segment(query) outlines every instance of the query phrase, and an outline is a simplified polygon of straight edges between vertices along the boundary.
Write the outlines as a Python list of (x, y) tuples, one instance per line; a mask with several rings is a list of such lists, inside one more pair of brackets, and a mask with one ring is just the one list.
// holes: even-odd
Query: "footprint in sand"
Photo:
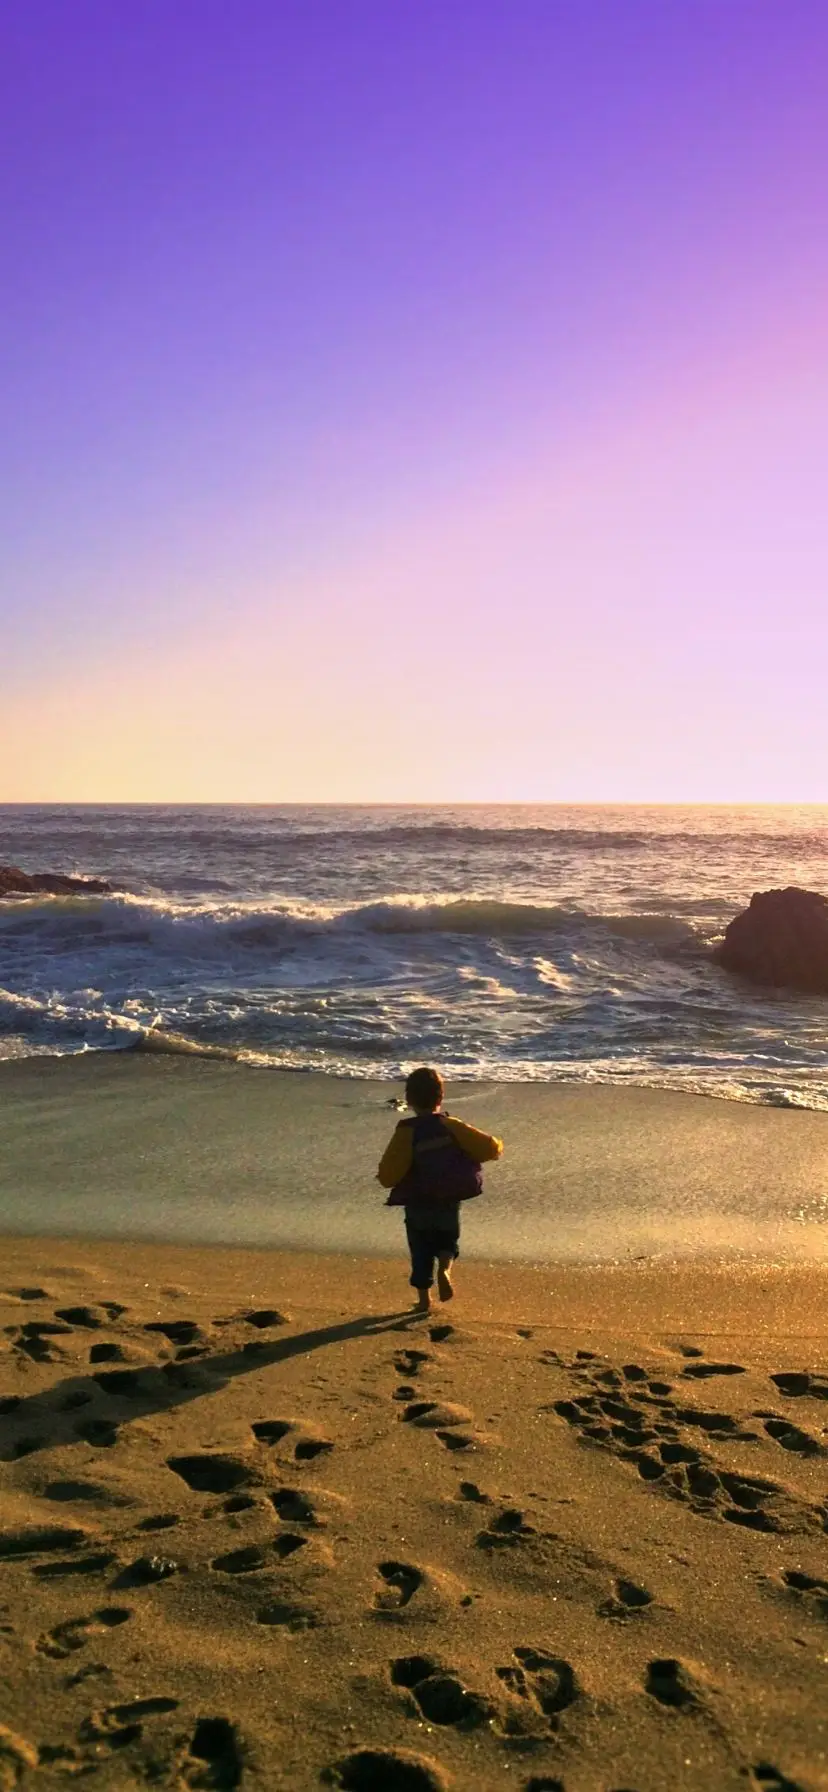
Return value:
[(680, 1660), (675, 1658), (652, 1659), (648, 1664), (645, 1677), (645, 1690), (661, 1704), (676, 1709), (688, 1711), (700, 1708), (703, 1702), (702, 1690), (690, 1668)]
[(801, 1782), (794, 1781), (774, 1765), (767, 1762), (761, 1762), (751, 1768), (751, 1783), (757, 1792), (806, 1792)]
[(490, 1701), (465, 1687), (459, 1676), (430, 1658), (422, 1656), (406, 1656), (390, 1662), (391, 1683), (410, 1692), (420, 1712), (429, 1722), (437, 1725), (467, 1729), (478, 1727), (492, 1716), (494, 1709)]
[(441, 1444), (451, 1452), (477, 1451), (485, 1447), (490, 1440), (475, 1432), (466, 1432), (458, 1430), (437, 1430), (436, 1435)]
[(281, 1442), (292, 1433), (298, 1434), (292, 1452), (295, 1461), (299, 1463), (310, 1462), (330, 1453), (334, 1447), (332, 1440), (305, 1431), (297, 1421), (277, 1419), (257, 1422), (251, 1427), (257, 1441), (269, 1445), (274, 1445)]
[(0, 1558), (24, 1558), (29, 1556), (74, 1551), (88, 1545), (91, 1539), (87, 1531), (76, 1526), (31, 1526), (0, 1533)]
[(25, 1327), (15, 1340), (12, 1347), (14, 1351), (25, 1356), (35, 1363), (55, 1363), (64, 1359), (66, 1353), (52, 1342), (52, 1335), (69, 1329), (47, 1325), (39, 1326)]
[(176, 1698), (161, 1696), (150, 1696), (111, 1706), (92, 1712), (83, 1721), (78, 1732), (80, 1741), (101, 1742), (112, 1748), (120, 1749), (142, 1738), (144, 1722), (149, 1718), (167, 1715), (178, 1708), (179, 1702)]
[(242, 1784), (243, 1756), (237, 1728), (225, 1717), (206, 1717), (198, 1720), (181, 1767), (181, 1780), (185, 1786), (205, 1792), (231, 1792)]
[(424, 1365), (433, 1359), (431, 1353), (427, 1351), (411, 1348), (398, 1351), (393, 1358), (394, 1366), (399, 1374), (407, 1378), (416, 1377), (421, 1371)]
[(332, 1519), (340, 1523), (348, 1510), (348, 1503), (341, 1495), (315, 1487), (312, 1495), (303, 1489), (283, 1487), (271, 1492), (268, 1496), (278, 1517), (285, 1523), (316, 1529), (324, 1529)]
[(779, 1372), (771, 1375), (770, 1379), (784, 1395), (790, 1398), (798, 1398), (806, 1396), (822, 1400), (828, 1400), (828, 1377), (805, 1371), (800, 1372)]
[(254, 1423), (251, 1428), (257, 1441), (270, 1445), (281, 1441), (294, 1427), (294, 1420), (267, 1420)]
[(621, 1372), (622, 1377), (628, 1382), (637, 1382), (639, 1383), (647, 1381), (649, 1372), (639, 1364), (634, 1363), (622, 1365)]
[(477, 1484), (468, 1480), (464, 1480), (459, 1484), (458, 1497), (466, 1501), (474, 1503), (487, 1504), (491, 1503), (489, 1495), (481, 1491)]
[(270, 1495), (271, 1501), (279, 1517), (291, 1523), (298, 1523), (316, 1527), (323, 1523), (314, 1502), (310, 1496), (300, 1490), (284, 1488), (277, 1490)]
[(325, 1770), (322, 1776), (323, 1782), (344, 1792), (446, 1792), (447, 1783), (436, 1763), (410, 1751), (367, 1747), (355, 1750)]
[(105, 1322), (108, 1315), (95, 1308), (88, 1306), (71, 1306), (55, 1310), (55, 1317), (73, 1328), (98, 1330)]
[(213, 1559), (210, 1564), (213, 1570), (232, 1575), (246, 1574), (264, 1569), (269, 1565), (265, 1549), (255, 1546), (247, 1546), (227, 1553)]
[(392, 1560), (388, 1560), (378, 1564), (377, 1572), (380, 1583), (374, 1599), (374, 1605), (377, 1610), (387, 1612), (396, 1612), (407, 1606), (423, 1583), (423, 1577), (419, 1569), (410, 1564)]
[(318, 1457), (329, 1454), (334, 1447), (330, 1440), (316, 1437), (304, 1437), (297, 1442), (294, 1452), (294, 1459), (298, 1462), (315, 1461)]
[(248, 1485), (256, 1481), (257, 1477), (254, 1471), (237, 1456), (216, 1453), (175, 1456), (166, 1459), (168, 1467), (183, 1480), (192, 1490), (203, 1493), (227, 1493), (238, 1487)]
[(675, 1418), (680, 1423), (698, 1429), (715, 1438), (737, 1441), (755, 1441), (757, 1433), (743, 1429), (740, 1421), (728, 1414), (717, 1410), (707, 1410), (690, 1407), (680, 1407), (675, 1409)]
[(798, 1569), (787, 1569), (782, 1571), (781, 1580), (784, 1588), (794, 1594), (798, 1604), (804, 1607), (808, 1615), (817, 1617), (823, 1620), (828, 1619), (828, 1580), (812, 1575)]
[(614, 1584), (614, 1591), (610, 1598), (597, 1607), (598, 1615), (615, 1620), (626, 1620), (647, 1610), (653, 1603), (653, 1595), (646, 1589), (624, 1578), (618, 1578)]
[(822, 1456), (826, 1454), (825, 1447), (809, 1434), (789, 1420), (776, 1415), (759, 1412), (755, 1416), (762, 1420), (765, 1432), (783, 1448), (791, 1452), (807, 1457)]
[(308, 1539), (295, 1533), (281, 1532), (272, 1543), (272, 1549), (280, 1561), (286, 1561), (296, 1556), (297, 1552), (307, 1545)]
[(58, 1503), (84, 1503), (102, 1506), (124, 1507), (134, 1503), (133, 1496), (116, 1488), (110, 1488), (93, 1481), (67, 1479), (48, 1483), (43, 1490), (42, 1498)]
[(117, 1559), (113, 1552), (104, 1552), (52, 1563), (36, 1564), (31, 1571), (34, 1577), (41, 1579), (53, 1579), (73, 1576), (86, 1576), (104, 1573)]
[(242, 1315), (244, 1321), (258, 1329), (267, 1329), (290, 1323), (288, 1317), (276, 1309), (270, 1308), (255, 1310), (250, 1310)]
[(433, 1431), (443, 1447), (452, 1452), (479, 1450), (486, 1447), (491, 1440), (470, 1427), (472, 1422), (472, 1414), (462, 1407), (451, 1403), (418, 1400), (408, 1403), (400, 1415), (402, 1421)]
[(63, 1684), (68, 1690), (94, 1679), (113, 1679), (112, 1669), (100, 1662), (88, 1662), (71, 1674), (64, 1677)]
[(131, 1609), (122, 1607), (105, 1607), (87, 1616), (64, 1621), (38, 1640), (35, 1646), (38, 1653), (57, 1659), (64, 1659), (77, 1650), (83, 1647), (93, 1638), (128, 1621), (132, 1615)]
[(555, 1727), (560, 1713), (569, 1707), (580, 1695), (580, 1689), (574, 1670), (569, 1662), (534, 1646), (517, 1646), (513, 1652), (514, 1663), (496, 1670), (499, 1679), (513, 1695), (528, 1701)]
[(148, 1367), (141, 1369), (123, 1369), (105, 1370), (94, 1373), (92, 1379), (104, 1394), (110, 1398), (143, 1400), (147, 1397), (153, 1397), (158, 1387), (158, 1371), (154, 1368)]
[(234, 1575), (245, 1574), (262, 1570), (272, 1565), (272, 1555), (281, 1561), (287, 1561), (307, 1546), (308, 1538), (284, 1532), (266, 1547), (251, 1545), (227, 1553), (213, 1559), (210, 1566), (218, 1572)]
[(168, 1341), (177, 1345), (187, 1346), (204, 1340), (204, 1335), (197, 1322), (190, 1320), (177, 1320), (173, 1321), (159, 1321), (146, 1323), (143, 1329), (148, 1332), (160, 1334), (165, 1337)]
[(695, 1379), (703, 1379), (713, 1377), (738, 1375), (746, 1373), (744, 1366), (729, 1362), (725, 1363), (701, 1360), (690, 1363), (681, 1373), (684, 1378)]
[(480, 1532), (475, 1540), (476, 1547), (490, 1551), (513, 1548), (538, 1535), (537, 1528), (527, 1522), (524, 1513), (518, 1508), (503, 1508), (496, 1516), (491, 1519), (487, 1528)]
[(0, 1723), (0, 1787), (11, 1792), (25, 1776), (29, 1770), (37, 1767), (41, 1759), (41, 1752), (22, 1737), (4, 1724)]
[(80, 1420), (74, 1427), (75, 1434), (84, 1441), (97, 1448), (111, 1448), (117, 1442), (118, 1434), (118, 1427), (114, 1422), (97, 1419)]
[[(38, 1749), (39, 1765), (49, 1767), (62, 1774), (77, 1775), (90, 1770), (80, 1751), (72, 1745), (54, 1744), (41, 1744)], [(118, 1742), (114, 1746), (121, 1746)]]
[[(828, 1518), (822, 1510), (811, 1507), (779, 1483), (764, 1478), (721, 1471), (710, 1456), (681, 1437), (682, 1427), (691, 1426), (730, 1443), (755, 1440), (758, 1434), (744, 1429), (728, 1414), (679, 1405), (655, 1383), (607, 1393), (593, 1371), (584, 1371), (581, 1378), (591, 1384), (591, 1391), (553, 1402), (551, 1408), (590, 1444), (602, 1446), (635, 1468), (641, 1479), (654, 1484), (669, 1497), (684, 1501), (697, 1513), (765, 1532), (828, 1528)], [(800, 1441), (808, 1435), (782, 1421), (787, 1447), (814, 1453)]]
[(90, 1363), (116, 1362), (124, 1360), (124, 1352), (118, 1344), (110, 1342), (98, 1342), (90, 1347), (89, 1356)]
[(257, 1623), (266, 1627), (285, 1629), (294, 1634), (311, 1629), (319, 1628), (323, 1622), (321, 1615), (312, 1608), (288, 1601), (279, 1601), (262, 1608), (256, 1614)]
[(12, 1336), (16, 1334), (26, 1338), (62, 1336), (71, 1336), (73, 1328), (62, 1322), (28, 1321), (18, 1328), (10, 1328)]
[(400, 1416), (403, 1422), (427, 1429), (446, 1428), (469, 1425), (472, 1421), (472, 1415), (466, 1408), (453, 1403), (423, 1400), (415, 1400), (408, 1404)]

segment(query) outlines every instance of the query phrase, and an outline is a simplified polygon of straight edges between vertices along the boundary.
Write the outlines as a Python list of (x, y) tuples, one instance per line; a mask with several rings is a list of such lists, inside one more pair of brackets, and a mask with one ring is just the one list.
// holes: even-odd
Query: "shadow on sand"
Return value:
[(124, 1423), (168, 1410), (214, 1392), (237, 1377), (355, 1338), (395, 1331), (405, 1331), (417, 1315), (411, 1312), (367, 1316), (273, 1340), (255, 1339), (230, 1352), (189, 1360), (111, 1369), (67, 1378), (34, 1395), (0, 1397), (0, 1461), (14, 1461), (43, 1449), (86, 1442), (103, 1449), (113, 1446)]

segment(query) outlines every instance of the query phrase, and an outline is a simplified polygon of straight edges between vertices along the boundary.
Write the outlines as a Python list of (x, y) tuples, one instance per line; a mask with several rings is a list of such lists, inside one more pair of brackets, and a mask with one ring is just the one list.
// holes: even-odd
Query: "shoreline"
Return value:
[[(73, 1236), (357, 1254), (378, 1259), (400, 1253), (402, 1227), (374, 1180), (378, 1160), (398, 1118), (389, 1083), (286, 1072), (253, 1077), (245, 1066), (163, 1055), (116, 1053), (0, 1064), (0, 1231), (9, 1235)], [(484, 1197), (463, 1210), (462, 1258), (528, 1264), (627, 1263), (637, 1260), (820, 1264), (828, 1262), (826, 1172), (828, 1113), (722, 1101), (670, 1091), (607, 1085), (468, 1083), (447, 1086), (447, 1106), (506, 1140), (503, 1162), (488, 1169)]]
[[(72, 1051), (40, 1050), (0, 1057), (0, 1088), (4, 1074), (25, 1066), (104, 1060), (114, 1056), (139, 1059), (144, 1056), (182, 1058), (186, 1061), (228, 1064), (246, 1071), (289, 1077), (309, 1077), (328, 1082), (401, 1088), (405, 1077), (372, 1073), (362, 1076), (352, 1069), (325, 1069), (313, 1064), (284, 1064), (251, 1047), (211, 1044), (151, 1027), (137, 1031), (124, 1023), (126, 1042), (122, 1045), (84, 1046)], [(448, 1079), (457, 1095), (483, 1087), (533, 1088), (542, 1090), (607, 1088), (621, 1091), (642, 1089), (658, 1093), (781, 1111), (828, 1114), (822, 1089), (814, 1103), (807, 1099), (812, 1085), (793, 1081), (755, 1086), (754, 1092), (730, 1092), (722, 1086), (688, 1086), (679, 1082), (651, 1080), (636, 1081), (632, 1076), (587, 1075), (566, 1077), (512, 1076), (489, 1074), (482, 1076), (456, 1076)]]

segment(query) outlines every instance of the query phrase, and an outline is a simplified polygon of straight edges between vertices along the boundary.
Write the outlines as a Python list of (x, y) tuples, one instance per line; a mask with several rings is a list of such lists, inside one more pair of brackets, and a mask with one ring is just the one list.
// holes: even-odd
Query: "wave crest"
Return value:
[(689, 920), (666, 914), (594, 914), (577, 908), (474, 896), (399, 895), (369, 903), (337, 908), (308, 903), (188, 905), (137, 897), (40, 899), (16, 906), (0, 920), (6, 936), (38, 932), (102, 947), (109, 942), (144, 944), (158, 949), (207, 951), (223, 946), (278, 948), (294, 938), (358, 932), (380, 935), (429, 933), (484, 936), (498, 938), (592, 931), (632, 941), (657, 944), (692, 942), (697, 936)]

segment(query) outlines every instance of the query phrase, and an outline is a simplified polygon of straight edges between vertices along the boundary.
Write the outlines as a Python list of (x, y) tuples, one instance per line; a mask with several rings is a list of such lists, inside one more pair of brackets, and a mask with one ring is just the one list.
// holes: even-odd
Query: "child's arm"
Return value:
[(503, 1150), (503, 1142), (499, 1138), (487, 1134), (452, 1116), (443, 1115), (444, 1122), (453, 1135), (456, 1142), (469, 1157), (479, 1164), (499, 1158)]
[(390, 1189), (403, 1179), (412, 1164), (412, 1130), (410, 1125), (400, 1121), (381, 1159), (377, 1174), (377, 1178), (383, 1187)]

